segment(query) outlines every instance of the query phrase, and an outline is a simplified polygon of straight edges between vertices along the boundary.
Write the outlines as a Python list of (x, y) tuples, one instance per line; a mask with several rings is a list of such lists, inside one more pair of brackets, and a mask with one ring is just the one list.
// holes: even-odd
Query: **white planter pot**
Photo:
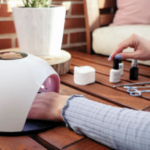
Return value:
[(62, 43), (64, 27), (66, 8), (63, 6), (52, 6), (49, 8), (26, 8), (22, 7), (18, 8), (13, 8), (13, 12), (15, 25), (18, 38), (19, 46), (21, 51), (24, 52), (36, 55), (51, 55), (56, 54), (60, 52)]

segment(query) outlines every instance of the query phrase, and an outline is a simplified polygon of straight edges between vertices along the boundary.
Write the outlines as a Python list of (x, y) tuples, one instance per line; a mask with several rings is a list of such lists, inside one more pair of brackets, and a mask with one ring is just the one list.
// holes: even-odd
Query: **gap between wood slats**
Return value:
[[(112, 68), (101, 65), (99, 65), (89, 62), (79, 59), (73, 58), (71, 59), (71, 63), (72, 65), (81, 66), (88, 65), (94, 67), (96, 70), (96, 72), (101, 74), (109, 76), (109, 70)], [(133, 83), (137, 82), (138, 81), (134, 81), (128, 80), (127, 72), (125, 73), (124, 71), (124, 75), (120, 78), (122, 79), (121, 82), (117, 83), (119, 84), (123, 84), (123, 81), (125, 81)], [(138, 82), (145, 82), (149, 81), (149, 78), (143, 77), (144, 76), (139, 76), (139, 78)], [(150, 94), (150, 93), (144, 93), (142, 94), (146, 96), (142, 96), (146, 99), (149, 100)], [(112, 86), (114, 85), (113, 83)]]
[[(42, 140), (40, 140), (38, 139), (38, 135), (39, 133), (36, 134), (33, 134), (29, 136), (35, 141), (47, 149), (49, 149), (49, 147), (48, 144), (44, 140), (42, 141)], [(51, 149), (53, 149), (53, 150), (60, 150), (53, 146), (51, 146)], [(50, 131), (51, 129), (49, 129)], [(48, 131), (48, 130), (47, 130)], [(45, 132), (45, 131), (44, 131)], [(44, 141), (44, 142), (43, 141)]]
[(150, 107), (146, 108), (143, 110), (146, 111), (150, 112)]
[[(67, 74), (65, 76), (61, 76), (61, 83), (65, 84), (66, 85), (81, 91), (89, 94), (93, 96), (98, 97), (110, 102), (120, 105), (124, 107), (129, 107), (133, 109), (139, 109), (141, 110), (150, 106), (150, 102), (144, 99), (137, 97), (132, 97), (130, 96), (126, 93), (119, 91), (116, 90), (106, 86), (99, 84), (95, 83), (84, 86), (78, 85), (74, 83), (73, 79), (73, 75)], [(116, 91), (119, 94), (115, 95)]]
[[(108, 81), (108, 76), (106, 75), (101, 74), (97, 73), (96, 74), (96, 83), (97, 83), (110, 87), (114, 89), (116, 89), (123, 92), (127, 93), (127, 89), (125, 89), (122, 87), (113, 88), (113, 84)], [(70, 68), (70, 73), (73, 74), (74, 72), (73, 67), (74, 69), (74, 65), (71, 65)], [(141, 96), (140, 97), (145, 99), (149, 101), (150, 101), (150, 97), (144, 96), (143, 95)], [(121, 85), (122, 84), (127, 84), (131, 82), (126, 81), (122, 81)], [(114, 85), (118, 85), (121, 83), (117, 83)], [(100, 80), (100, 78), (103, 78), (103, 80)], [(143, 89), (141, 90), (145, 90), (147, 89)]]
[(104, 104), (118, 107), (121, 107), (117, 105), (106, 101), (102, 99), (91, 95), (79, 90), (73, 88), (67, 85), (63, 84), (61, 84), (60, 87), (60, 94), (65, 95), (75, 95), (73, 94), (78, 95), (83, 95), (87, 98), (94, 101), (99, 102)]
[(116, 7), (116, 0), (98, 0), (98, 5), (99, 9), (109, 8), (114, 7)]
[[(78, 144), (78, 143), (83, 141), (83, 140), (87, 139), (92, 140), (88, 138), (84, 138), (82, 139), (77, 141), (73, 143), (71, 143), (71, 144), (64, 147), (61, 149), (70, 149), (70, 147), (76, 145), (74, 144)], [(99, 145), (101, 145), (100, 142)]]
[(78, 143), (64, 149), (65, 150), (112, 150), (112, 149), (106, 146), (96, 142), (97, 141), (95, 141), (91, 139), (87, 138), (79, 142)]
[(91, 95), (95, 97), (100, 98), (114, 104), (119, 106), (122, 107), (128, 108), (130, 109), (139, 110), (137, 109), (124, 104), (117, 102), (112, 99), (96, 94), (91, 93), (93, 92), (87, 91), (89, 92), (86, 91), (73, 86), (62, 81), (63, 84), (71, 87), (77, 90), (79, 90), (83, 92)]
[(3, 150), (24, 150), (22, 149), (27, 150), (45, 150), (47, 149), (35, 141), (31, 138), (27, 136), (0, 136), (0, 149)]
[[(108, 70), (108, 67), (103, 67), (105, 66), (101, 67), (103, 66), (100, 67), (99, 65), (96, 65), (92, 66), (94, 65), (91, 63), (86, 63), (88, 62), (80, 59), (73, 59), (72, 57), (71, 64), (78, 66), (82, 66), (87, 65), (94, 67), (95, 68), (98, 73), (104, 74), (104, 73), (105, 72), (98, 72), (97, 69), (101, 68), (102, 71), (102, 69), (105, 70), (106, 73), (105, 73), (107, 76), (109, 75), (109, 71), (107, 71), (111, 69), (109, 68)], [(149, 79), (149, 78), (138, 76), (140, 77), (139, 81), (141, 82), (150, 80)], [(141, 97), (147, 100), (149, 100), (149, 97), (146, 96)], [(145, 93), (142, 95), (148, 95), (149, 96), (150, 93)], [(138, 82), (136, 81), (130, 81), (131, 82)], [(117, 84), (121, 84), (123, 83), (119, 83)], [(129, 82), (129, 80), (125, 79), (128, 81)], [(73, 62), (75, 63), (72, 63)]]
[(38, 139), (35, 139), (44, 145), (46, 145), (47, 148), (57, 150), (63, 149), (65, 147), (69, 145), (71, 145), (78, 142), (79, 141), (83, 139), (85, 139), (85, 137), (81, 135), (76, 134), (76, 133), (64, 126), (58, 126), (54, 128), (44, 132), (38, 134), (36, 138)]

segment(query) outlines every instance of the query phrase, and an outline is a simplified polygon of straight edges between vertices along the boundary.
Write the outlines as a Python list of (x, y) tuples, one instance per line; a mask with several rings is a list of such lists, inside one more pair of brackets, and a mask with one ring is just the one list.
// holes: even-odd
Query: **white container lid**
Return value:
[(79, 67), (75, 66), (74, 69), (74, 82), (79, 85), (85, 85), (90, 84), (95, 82), (95, 69), (93, 67), (87, 66), (83, 66)]

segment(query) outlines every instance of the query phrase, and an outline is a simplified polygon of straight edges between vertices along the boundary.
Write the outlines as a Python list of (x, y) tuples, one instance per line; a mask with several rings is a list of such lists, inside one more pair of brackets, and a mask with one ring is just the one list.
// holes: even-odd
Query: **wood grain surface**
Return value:
[(91, 100), (99, 102), (105, 104), (113, 106), (120, 107), (119, 105), (109, 102), (97, 97), (91, 95), (84, 92), (81, 92), (81, 91), (70, 87), (63, 84), (61, 84), (60, 89), (60, 94), (65, 95), (75, 95), (73, 94), (78, 95), (83, 95), (87, 98)]
[(48, 131), (38, 134), (38, 140), (43, 144), (50, 149), (62, 149), (62, 148), (72, 144), (84, 138), (83, 136), (79, 135), (74, 132), (63, 126), (59, 126), (59, 127), (54, 128)]
[(84, 139), (79, 142), (75, 144), (65, 148), (64, 150), (111, 150), (111, 149), (94, 141), (87, 138), (85, 139)]
[[(95, 55), (91, 55), (83, 53), (81, 53), (77, 51), (71, 51), (70, 53), (72, 56), (73, 57), (84, 60), (97, 64), (98, 64), (111, 67), (112, 69), (113, 63), (112, 61), (108, 61), (108, 57), (96, 54)], [(150, 70), (148, 66), (141, 65), (137, 65), (139, 66), (139, 74), (142, 75), (150, 77)], [(131, 63), (132, 62), (127, 61), (123, 61), (124, 65), (124, 71), (128, 71), (128, 72), (130, 71)]]
[(143, 111), (147, 111), (150, 112), (150, 107), (146, 109)]
[[(150, 93), (143, 93), (141, 97), (133, 97), (129, 95), (123, 87), (113, 88), (113, 84), (109, 82), (109, 72), (112, 67), (112, 62), (108, 62), (106, 57), (98, 55), (90, 55), (78, 52), (71, 51), (72, 56), (70, 69), (69, 73), (60, 77), (61, 81), (60, 90), (60, 94), (65, 95), (72, 95), (74, 94), (79, 95), (83, 95), (89, 99), (98, 102), (117, 107), (124, 107), (132, 109), (137, 109), (146, 111), (150, 112), (150, 100), (145, 98), (147, 97), (150, 98)], [(26, 136), (8, 137), (0, 136), (0, 150), (35, 150), (33, 149), (42, 150), (73, 150), (111, 150), (111, 149), (86, 137), (79, 135), (65, 127), (61, 122), (58, 126), (50, 130), (40, 133), (34, 134), (31, 139), (30, 136)], [(96, 70), (96, 81), (95, 83), (83, 86), (75, 84), (73, 80), (74, 66), (84, 66), (87, 65), (94, 67)], [(123, 84), (135, 82), (139, 82), (150, 81), (150, 71), (149, 67), (145, 66), (139, 65), (140, 70), (139, 74), (139, 80), (135, 81), (129, 80), (129, 74), (130, 62), (125, 61), (124, 74), (121, 79), (121, 82), (116, 84)]]
[[(95, 68), (97, 73), (102, 73), (100, 74), (108, 75), (109, 77), (110, 69), (112, 69), (112, 67), (102, 65), (93, 63), (88, 61), (82, 60), (77, 58), (73, 58), (71, 59), (71, 63), (72, 65), (81, 66), (85, 66), (87, 65)], [(124, 72), (124, 73), (121, 77), (122, 80), (133, 82), (137, 82), (137, 81), (133, 80), (129, 80), (129, 72), (125, 71)], [(149, 78), (139, 75), (138, 77), (138, 82), (143, 82), (149, 81)]]
[[(121, 82), (114, 84), (109, 82), (109, 79), (107, 75), (96, 73), (96, 82), (103, 85), (108, 86), (114, 89), (113, 86), (115, 85), (126, 84), (130, 83), (130, 81), (126, 81), (122, 80)], [(143, 93), (141, 97), (150, 101), (150, 93)], [(125, 89), (122, 87), (117, 87), (116, 89), (124, 92), (127, 93), (127, 89)], [(70, 71), (73, 75), (74, 71), (74, 65), (71, 65), (70, 67)], [(148, 90), (146, 88), (144, 89), (140, 89), (143, 90)], [(146, 86), (150, 86), (150, 85), (148, 85)]]
[(12, 137), (4, 136), (0, 136), (0, 150), (46, 150), (46, 148), (45, 148), (40, 144), (35, 141), (29, 137), (27, 136), (20, 136)]
[(127, 93), (125, 93), (116, 89), (113, 89), (109, 87), (96, 83), (90, 84), (91, 85), (86, 85), (84, 86), (75, 84), (73, 80), (73, 75), (67, 74), (66, 75), (61, 77), (61, 81), (62, 83), (75, 88), (80, 90), (81, 91), (85, 92), (91, 95), (98, 96), (96, 97), (102, 98), (109, 101), (110, 103), (110, 101), (119, 105), (125, 106), (129, 108), (138, 109), (142, 110), (150, 106), (150, 101), (143, 99), (139, 97), (133, 97), (131, 96)]

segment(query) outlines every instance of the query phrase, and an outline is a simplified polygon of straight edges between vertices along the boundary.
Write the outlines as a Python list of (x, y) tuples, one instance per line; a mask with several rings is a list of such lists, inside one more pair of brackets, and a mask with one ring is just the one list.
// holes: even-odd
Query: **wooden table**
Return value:
[[(77, 94), (82, 94), (88, 98), (95, 101), (114, 106), (121, 107), (125, 107), (133, 109), (143, 110), (146, 111), (150, 111), (150, 93), (143, 93), (143, 97), (133, 97), (128, 94), (122, 87), (114, 89), (113, 84), (109, 83), (109, 72), (112, 67), (112, 62), (107, 62), (107, 57), (103, 57), (99, 55), (90, 55), (78, 52), (71, 52), (72, 57), (71, 62), (70, 71), (68, 74), (61, 76), (61, 83), (60, 94), (68, 95)], [(52, 129), (45, 132), (39, 133), (35, 135), (22, 136), (14, 137), (8, 137), (0, 136), (0, 150), (43, 150), (48, 149), (53, 150), (57, 150), (61, 149), (66, 150), (109, 150), (111, 149), (90, 139), (86, 137), (78, 135), (64, 126), (60, 124), (60, 125)], [(74, 66), (83, 66), (88, 65), (94, 67), (96, 70), (96, 81), (94, 84), (83, 86), (76, 85), (73, 81), (73, 70)], [(149, 67), (139, 65), (139, 78), (138, 82), (150, 81), (150, 71)], [(129, 76), (130, 62), (124, 62), (125, 64), (124, 70), (124, 74), (121, 78), (121, 82), (119, 84), (134, 82), (138, 81), (130, 81)]]

